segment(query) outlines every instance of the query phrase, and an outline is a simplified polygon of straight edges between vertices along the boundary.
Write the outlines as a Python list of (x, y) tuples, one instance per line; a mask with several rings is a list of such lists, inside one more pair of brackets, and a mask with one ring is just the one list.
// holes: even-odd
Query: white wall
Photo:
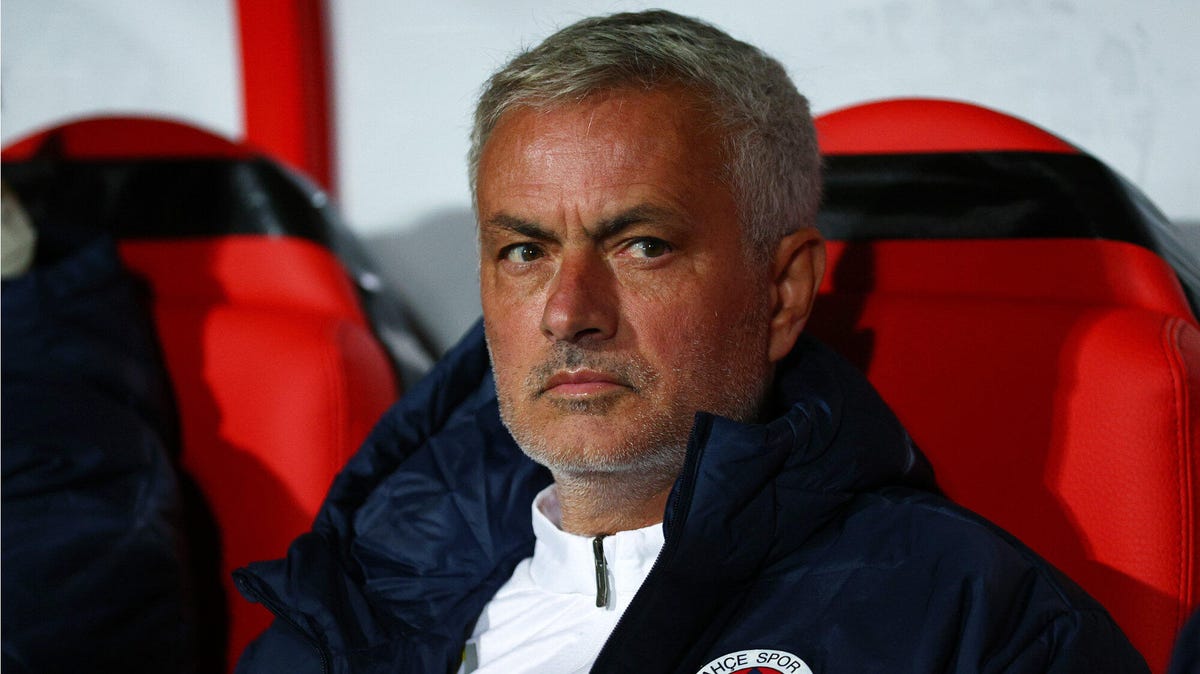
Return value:
[(154, 114), (185, 120), (231, 139), (242, 136), (240, 67), (232, 0), (3, 0), (0, 7), (0, 127), (4, 145), (36, 130), (82, 116), (101, 114)]
[[(660, 3), (667, 8), (702, 17), (782, 59), (818, 113), (871, 98), (920, 95), (972, 100), (1024, 117), (1091, 151), (1136, 183), (1177, 223), (1200, 225), (1200, 123), (1200, 4), (1194, 0), (791, 0), (698, 0)], [(368, 237), (391, 279), (403, 289), (439, 347), (448, 345), (477, 314), (472, 227), (464, 167), (470, 111), (480, 83), (519, 46), (533, 44), (560, 26), (590, 14), (646, 7), (647, 2), (584, 0), (460, 0), (434, 4), (388, 0), (331, 0), (340, 198), (348, 222)], [(183, 118), (233, 138), (242, 135), (241, 106), (233, 0), (1, 0), (0, 126), (5, 144), (35, 128), (83, 113), (147, 111)], [(1196, 249), (1200, 251), (1200, 227), (1189, 227)]]

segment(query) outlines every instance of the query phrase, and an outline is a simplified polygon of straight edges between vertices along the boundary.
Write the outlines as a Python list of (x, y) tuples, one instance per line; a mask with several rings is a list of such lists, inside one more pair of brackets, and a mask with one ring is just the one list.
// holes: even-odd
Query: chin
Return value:
[(650, 432), (642, 424), (631, 424), (637, 428), (618, 428), (612, 419), (593, 416), (585, 418), (577, 417), (542, 425), (504, 422), (523, 452), (556, 475), (608, 475), (650, 473), (661, 479), (667, 474), (672, 481), (682, 467), (690, 426), (681, 433), (671, 433), (669, 438)]

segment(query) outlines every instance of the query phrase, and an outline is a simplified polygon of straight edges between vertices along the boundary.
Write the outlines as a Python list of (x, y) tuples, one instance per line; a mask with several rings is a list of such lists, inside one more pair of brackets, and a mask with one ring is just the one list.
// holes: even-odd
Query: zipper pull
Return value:
[(605, 535), (601, 534), (593, 539), (593, 550), (595, 558), (596, 586), (597, 584), (596, 607), (607, 607), (609, 600), (609, 590), (607, 578), (607, 563), (604, 555), (603, 542)]

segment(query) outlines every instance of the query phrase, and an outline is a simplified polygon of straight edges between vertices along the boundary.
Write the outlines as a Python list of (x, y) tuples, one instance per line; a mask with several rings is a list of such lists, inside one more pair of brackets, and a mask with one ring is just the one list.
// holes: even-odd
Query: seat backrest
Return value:
[(291, 238), (234, 236), (190, 242), (125, 241), (120, 248), (127, 265), (150, 281), (154, 293), (156, 321), (180, 410), (184, 469), (198, 485), (220, 535), (220, 577), (224, 585), (229, 621), (229, 666), (250, 640), (268, 626), (271, 616), (261, 606), (247, 603), (233, 590), (231, 571), (252, 561), (281, 557), (294, 537), (308, 530), (333, 477), (398, 393), (389, 362), (367, 326), (344, 270), (328, 252), (308, 241)]
[(1005, 115), (960, 103), (912, 100), (877, 103), (832, 114), (817, 122), (831, 187), (823, 216), (831, 232), (830, 263), (810, 328), (864, 369), (933, 463), (940, 485), (950, 497), (1011, 531), (1103, 603), (1155, 671), (1164, 672), (1174, 636), (1200, 598), (1200, 471), (1196, 452), (1200, 419), (1200, 331), (1174, 269), (1146, 246), (1151, 236), (1133, 208), (1104, 207), (1100, 214), (1075, 209), (1083, 189), (1125, 189), (1114, 179), (1075, 184), (1082, 166), (1095, 175), (1093, 160), (1048, 133)]
[[(116, 229), (122, 259), (150, 285), (156, 322), (179, 410), (184, 478), (199, 490), (187, 521), (194, 555), (209, 575), (200, 579), (201, 646), (220, 660), (208, 665), (231, 668), (242, 650), (273, 618), (263, 607), (241, 600), (232, 584), (231, 571), (252, 561), (283, 556), (291, 540), (308, 529), (333, 477), (399, 392), (393, 364), (372, 330), (351, 276), (323, 238), (321, 218), (298, 183), (281, 182), (275, 166), (249, 150), (182, 125), (151, 120), (109, 119), (75, 123), (44, 134), (5, 152), (5, 174), (54, 208), (72, 208), (71, 221), (93, 213), (91, 226)], [(222, 589), (205, 595), (206, 584)]]

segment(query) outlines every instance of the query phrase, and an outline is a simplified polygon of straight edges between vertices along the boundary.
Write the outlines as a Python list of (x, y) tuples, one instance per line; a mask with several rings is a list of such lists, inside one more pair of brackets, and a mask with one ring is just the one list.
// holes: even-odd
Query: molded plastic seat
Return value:
[(232, 586), (231, 571), (252, 561), (283, 556), (290, 541), (309, 527), (334, 475), (399, 393), (396, 369), (364, 313), (361, 290), (333, 249), (334, 237), (319, 207), (323, 198), (251, 150), (179, 124), (148, 119), (100, 119), (69, 124), (14, 146), (5, 151), (5, 174), (50, 221), (115, 231), (125, 264), (149, 283), (157, 327), (180, 414), (183, 470), (200, 491), (189, 520), (193, 554), (205, 568), (197, 597), (202, 613), (201, 656), (206, 667), (231, 667), (244, 647), (273, 619), (262, 606), (243, 601)]
[(947, 495), (1006, 528), (1071, 577), (1105, 606), (1156, 671), (1164, 672), (1175, 634), (1200, 600), (1200, 466), (1196, 457), (1200, 424), (1200, 331), (1176, 271), (1153, 250), (1153, 209), (1138, 209), (1144, 199), (1090, 158), (1041, 129), (994, 111), (954, 102), (906, 100), (870, 104), (826, 115), (817, 122), (831, 187), (822, 217), (831, 233), (830, 263), (810, 328), (863, 368), (930, 458)]

